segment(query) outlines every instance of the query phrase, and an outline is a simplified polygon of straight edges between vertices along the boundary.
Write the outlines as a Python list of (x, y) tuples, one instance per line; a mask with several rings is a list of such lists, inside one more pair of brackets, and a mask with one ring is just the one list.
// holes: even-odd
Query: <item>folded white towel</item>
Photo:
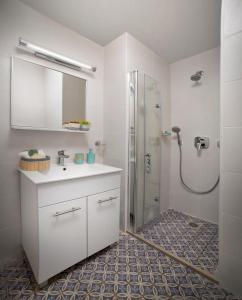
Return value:
[(43, 150), (38, 150), (38, 153), (33, 154), (31, 157), (31, 158), (38, 159), (45, 158), (46, 156), (46, 155)]
[(46, 156), (45, 152), (41, 149), (36, 151), (38, 151), (38, 153), (34, 153), (31, 157), (29, 154), (29, 150), (24, 151), (19, 153), (19, 156), (23, 158), (30, 159), (38, 159), (45, 158)]
[(28, 151), (22, 151), (24, 152), (20, 152), (19, 155), (20, 157), (30, 159), (31, 158), (28, 153)]

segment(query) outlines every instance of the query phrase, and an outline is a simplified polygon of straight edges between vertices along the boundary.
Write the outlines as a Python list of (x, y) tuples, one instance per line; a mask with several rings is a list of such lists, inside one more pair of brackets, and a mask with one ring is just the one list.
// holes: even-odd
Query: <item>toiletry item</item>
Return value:
[(84, 162), (84, 154), (82, 153), (76, 153), (74, 158), (74, 162), (77, 164), (83, 164)]
[(95, 163), (95, 155), (92, 149), (89, 149), (89, 152), (87, 154), (87, 162), (88, 164), (92, 164)]

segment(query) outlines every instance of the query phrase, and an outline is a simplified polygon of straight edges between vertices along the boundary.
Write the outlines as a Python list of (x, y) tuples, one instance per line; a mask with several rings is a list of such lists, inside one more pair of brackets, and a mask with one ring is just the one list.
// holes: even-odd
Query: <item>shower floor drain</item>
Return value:
[(189, 222), (188, 225), (194, 228), (200, 227), (199, 226), (197, 223), (193, 222)]

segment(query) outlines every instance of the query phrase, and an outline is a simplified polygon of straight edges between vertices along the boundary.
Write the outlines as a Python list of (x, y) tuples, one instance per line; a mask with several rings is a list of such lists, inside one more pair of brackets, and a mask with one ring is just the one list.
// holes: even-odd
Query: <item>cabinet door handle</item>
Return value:
[(75, 207), (77, 208), (73, 207), (69, 210), (68, 210), (61, 212), (56, 212), (53, 216), (53, 217), (57, 217), (57, 216), (73, 212), (79, 210), (83, 209), (80, 207)]
[(109, 197), (108, 199), (100, 200), (98, 200), (98, 204), (99, 204), (113, 200), (119, 198), (117, 197)]

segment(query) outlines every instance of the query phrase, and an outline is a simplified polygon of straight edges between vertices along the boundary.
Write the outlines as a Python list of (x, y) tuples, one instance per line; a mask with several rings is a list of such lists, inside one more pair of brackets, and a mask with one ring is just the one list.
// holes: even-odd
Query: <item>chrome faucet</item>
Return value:
[(60, 166), (64, 166), (64, 162), (65, 164), (64, 159), (66, 158), (70, 158), (68, 157), (70, 156), (65, 154), (65, 150), (59, 150), (58, 153), (58, 163)]

